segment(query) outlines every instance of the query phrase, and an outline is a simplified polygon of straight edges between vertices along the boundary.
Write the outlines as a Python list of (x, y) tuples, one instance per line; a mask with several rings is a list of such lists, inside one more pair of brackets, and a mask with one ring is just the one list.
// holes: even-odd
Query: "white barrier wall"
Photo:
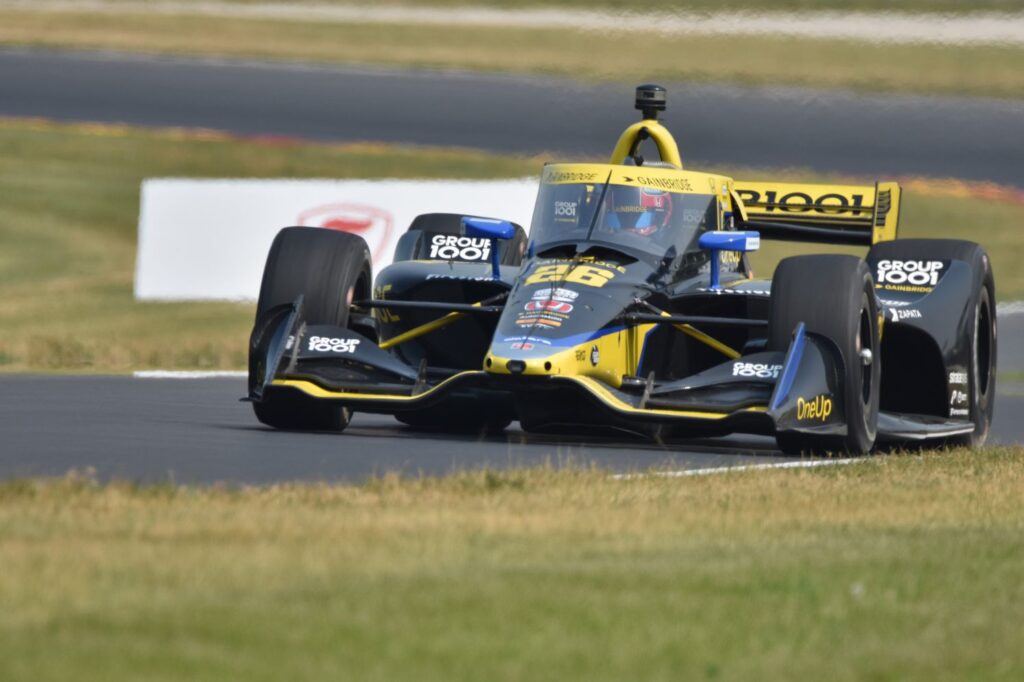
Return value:
[(410, 180), (337, 181), (327, 180), (221, 180), (147, 179), (142, 185), (135, 296), (147, 300), (223, 300), (256, 299), (264, 262), (274, 236), (280, 228), (296, 224), (349, 231), (365, 238), (373, 255), (375, 273), (391, 262), (395, 245), (416, 215), (435, 212), (459, 213), (512, 220), (528, 230), (538, 186), (535, 178), (494, 181)]

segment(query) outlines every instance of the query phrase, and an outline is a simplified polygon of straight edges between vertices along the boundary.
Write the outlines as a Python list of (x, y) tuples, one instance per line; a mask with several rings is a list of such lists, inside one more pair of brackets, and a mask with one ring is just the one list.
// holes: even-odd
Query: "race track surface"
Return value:
[[(774, 440), (754, 437), (674, 442), (662, 445), (647, 442), (588, 438), (582, 441), (526, 435), (514, 427), (501, 435), (484, 438), (444, 434), (425, 434), (403, 427), (390, 417), (358, 414), (344, 434), (276, 432), (257, 423), (248, 404), (237, 402), (246, 389), (241, 379), (163, 380), (103, 377), (7, 376), (0, 379), (0, 430), (3, 452), (0, 456), (0, 479), (33, 476), (61, 476), (72, 470), (94, 470), (97, 478), (152, 482), (258, 484), (294, 481), (358, 481), (387, 472), (434, 475), (481, 467), (493, 469), (544, 464), (592, 464), (619, 472), (711, 468), (790, 461), (774, 450)], [(1024, 442), (1024, 395), (998, 397), (993, 442)]]
[[(0, 116), (28, 116), (67, 120), (214, 128), (245, 134), (287, 135), (327, 140), (461, 146), (521, 154), (544, 154), (552, 157), (605, 156), (625, 124), (635, 121), (632, 84), (590, 85), (549, 78), (225, 61), (57, 51), (0, 50)], [(796, 88), (761, 88), (667, 83), (670, 99), (667, 121), (680, 142), (685, 161), (703, 164), (810, 168), (876, 177), (918, 175), (983, 180), (1024, 186), (1024, 102), (979, 99), (828, 92)]]

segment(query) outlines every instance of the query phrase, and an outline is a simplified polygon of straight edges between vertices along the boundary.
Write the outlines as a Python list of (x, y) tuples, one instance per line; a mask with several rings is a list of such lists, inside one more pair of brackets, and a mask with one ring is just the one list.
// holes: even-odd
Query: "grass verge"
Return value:
[[(707, 11), (720, 12), (728, 10), (777, 12), (791, 10), (848, 11), (881, 10), (892, 12), (938, 12), (956, 14), (988, 11), (1017, 12), (1024, 10), (1024, 0), (977, 0), (967, 5), (960, 0), (740, 0), (730, 3), (726, 9), (720, 0), (633, 0), (629, 4), (629, 11)], [(378, 6), (441, 8), (488, 7), (515, 9), (524, 7), (606, 9), (612, 11), (624, 9), (622, 0), (378, 0)], [(324, 6), (357, 4), (352, 0), (318, 0), (306, 4)], [(274, 0), (219, 0), (219, 4), (274, 4)], [(104, 5), (138, 4), (139, 0), (102, 0)], [(211, 4), (206, 0), (177, 0), (182, 6)], [(50, 0), (34, 0), (37, 5), (45, 6)], [(58, 5), (65, 0), (57, 0)], [(288, 4), (278, 0), (278, 4)]]
[(682, 479), (650, 478), (617, 482), (593, 470), (477, 472), (423, 480), (380, 479), (361, 486), (286, 486), (236, 490), (98, 485), (83, 479), (0, 483), (0, 678), (7, 680), (233, 679), (492, 680), (775, 680), (1017, 680), (1024, 674), (1018, 619), (1024, 604), (1024, 452), (1020, 447), (879, 458), (832, 469), (752, 472)]
[(1024, 90), (1024, 48), (986, 46), (876, 45), (830, 40), (752, 37), (729, 41), (720, 36), (611, 35), (580, 32), (561, 27), (546, 29), (330, 23), (128, 13), (42, 12), (0, 8), (0, 45), (57, 48), (80, 48), (383, 65), (420, 68), (445, 68), (558, 75), (576, 78), (635, 82), (644, 79), (790, 85), (1019, 98)]
[[(252, 305), (221, 303), (136, 303), (132, 295), (140, 182), (147, 177), (516, 177), (536, 174), (543, 160), (511, 158), (466, 151), (355, 145), (340, 146), (232, 139), (224, 136), (103, 126), (57, 125), (21, 121), (0, 122), (0, 258), (3, 296), (0, 300), (0, 371), (126, 371), (151, 368), (240, 369), (245, 366), (245, 346), (253, 310)], [(1010, 202), (927, 196), (909, 190), (904, 198), (902, 236), (953, 236), (981, 241), (992, 255), (1001, 300), (1024, 299), (1024, 273), (1016, 265), (1024, 260), (1024, 238), (1003, 226), (1024, 224), (1024, 206)], [(819, 248), (769, 244), (754, 264), (766, 274), (780, 255)], [(748, 170), (739, 176), (766, 175), (766, 171)]]

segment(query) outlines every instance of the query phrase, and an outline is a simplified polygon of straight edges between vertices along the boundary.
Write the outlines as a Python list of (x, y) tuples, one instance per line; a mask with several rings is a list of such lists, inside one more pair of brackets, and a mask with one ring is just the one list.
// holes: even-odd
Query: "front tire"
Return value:
[[(351, 301), (370, 297), (372, 280), (370, 253), (365, 241), (356, 235), (327, 229), (303, 227), (289, 227), (281, 230), (275, 238), (266, 261), (256, 313), (257, 321), (272, 307), (294, 301), (297, 296), (303, 295), (302, 320), (308, 325), (348, 326)], [(253, 403), (254, 412), (260, 422), (279, 429), (341, 431), (349, 424), (350, 410), (313, 398), (293, 389), (270, 389), (262, 401)], [(250, 393), (259, 374), (258, 359), (253, 356), (250, 343), (249, 376)]]
[(837, 346), (842, 362), (841, 388), (846, 408), (847, 435), (843, 436), (823, 436), (795, 433), (778, 433), (777, 439), (780, 449), (789, 454), (835, 452), (866, 454), (873, 448), (877, 433), (880, 379), (878, 311), (871, 271), (861, 258), (843, 255), (814, 255), (786, 258), (779, 263), (772, 280), (768, 349), (783, 352), (788, 349), (792, 332), (799, 322), (804, 322), (808, 331), (831, 339)]

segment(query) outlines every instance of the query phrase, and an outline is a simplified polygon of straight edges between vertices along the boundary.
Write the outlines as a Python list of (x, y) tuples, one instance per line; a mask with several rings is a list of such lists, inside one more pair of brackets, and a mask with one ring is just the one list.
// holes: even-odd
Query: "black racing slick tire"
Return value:
[(838, 452), (864, 455), (872, 450), (876, 439), (879, 406), (880, 370), (878, 309), (871, 272), (863, 260), (854, 256), (838, 255), (812, 255), (786, 258), (779, 263), (772, 280), (768, 344), (769, 350), (786, 352), (793, 330), (799, 322), (805, 322), (806, 330), (832, 340), (838, 348), (842, 361), (842, 388), (846, 412), (847, 436), (822, 436), (792, 433), (778, 433), (777, 438), (780, 449), (787, 454)]
[(942, 444), (955, 446), (980, 447), (986, 442), (994, 412), (996, 384), (997, 336), (996, 299), (993, 270), (985, 249), (976, 243), (962, 240), (928, 239), (907, 239), (877, 244), (872, 249), (871, 255), (879, 260), (886, 258), (910, 258), (925, 260), (959, 260), (969, 264), (973, 273), (969, 302), (970, 319), (968, 325), (968, 338), (964, 341), (969, 345), (971, 360), (968, 364), (969, 402), (970, 416), (976, 428), (973, 433), (944, 440)]
[[(372, 273), (370, 253), (367, 244), (361, 237), (348, 233), (325, 229), (304, 227), (289, 227), (281, 230), (275, 238), (266, 261), (256, 312), (257, 321), (272, 307), (294, 301), (297, 296), (303, 295), (302, 321), (309, 325), (323, 325), (348, 326), (351, 301), (371, 298)], [(349, 424), (350, 410), (310, 397), (295, 390), (270, 392), (262, 401), (252, 403), (257, 419), (264, 424), (283, 430), (316, 430), (341, 431)], [(250, 384), (254, 381), (255, 359), (250, 356)]]

